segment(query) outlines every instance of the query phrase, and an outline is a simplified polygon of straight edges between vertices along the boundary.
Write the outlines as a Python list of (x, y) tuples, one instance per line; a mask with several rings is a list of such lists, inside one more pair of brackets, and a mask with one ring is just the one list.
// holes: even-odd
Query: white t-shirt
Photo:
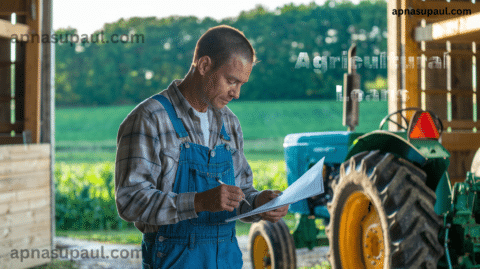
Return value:
[(209, 134), (210, 136), (209, 130), (208, 113), (208, 109), (207, 112), (198, 112), (197, 110), (193, 109), (194, 113), (199, 117), (202, 131), (204, 139), (204, 145), (208, 147), (209, 143)]

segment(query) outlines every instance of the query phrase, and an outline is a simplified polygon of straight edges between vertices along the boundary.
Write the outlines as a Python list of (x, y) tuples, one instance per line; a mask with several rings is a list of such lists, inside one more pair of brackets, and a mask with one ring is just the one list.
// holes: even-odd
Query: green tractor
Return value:
[[(356, 269), (361, 268), (480, 268), (480, 197), (476, 196), (480, 188), (480, 150), (476, 153), (471, 169), (464, 182), (456, 183), (452, 189), (448, 171), (450, 153), (441, 145), (442, 122), (433, 112), (415, 108), (402, 109), (388, 115), (381, 121), (379, 129), (368, 133), (358, 133), (353, 130), (358, 121), (358, 102), (353, 98), (344, 98), (344, 123), (351, 131), (290, 134), (286, 136), (284, 144), (288, 183), (291, 184), (322, 158), (325, 157), (323, 173), (325, 193), (290, 205), (289, 211), (297, 215), (297, 225), (291, 233), (283, 221), (273, 223), (262, 221), (252, 225), (249, 236), (251, 260), (253, 268), (296, 268), (296, 248), (311, 248), (329, 244), (328, 258), (332, 268)], [(353, 65), (349, 62), (349, 71), (344, 80), (344, 96), (354, 96), (354, 89), (358, 89), (359, 81)], [(315, 219), (322, 219), (326, 227), (324, 231), (317, 228)], [(384, 130), (389, 123), (399, 127), (395, 132)], [(356, 53), (353, 45), (349, 52), (350, 60)], [(413, 115), (410, 121), (404, 116), (407, 112)]]

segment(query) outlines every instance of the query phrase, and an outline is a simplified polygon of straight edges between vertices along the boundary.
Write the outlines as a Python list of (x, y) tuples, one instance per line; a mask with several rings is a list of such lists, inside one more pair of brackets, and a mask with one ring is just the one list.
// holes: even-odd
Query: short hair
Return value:
[(235, 28), (227, 25), (220, 25), (208, 29), (199, 39), (196, 45), (193, 60), (193, 64), (194, 66), (197, 60), (204, 56), (209, 56), (213, 62), (213, 68), (214, 70), (228, 62), (232, 54), (238, 54), (243, 56), (254, 64), (256, 63), (255, 51), (251, 44), (242, 32)]

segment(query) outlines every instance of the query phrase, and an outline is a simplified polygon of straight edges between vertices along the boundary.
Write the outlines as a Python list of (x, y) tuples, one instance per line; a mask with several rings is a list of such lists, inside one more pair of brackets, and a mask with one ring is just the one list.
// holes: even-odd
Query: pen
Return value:
[[(217, 178), (215, 178), (218, 183), (226, 185), (226, 184), (219, 179)], [(243, 201), (244, 201), (250, 206), (252, 205), (244, 198), (243, 197)]]

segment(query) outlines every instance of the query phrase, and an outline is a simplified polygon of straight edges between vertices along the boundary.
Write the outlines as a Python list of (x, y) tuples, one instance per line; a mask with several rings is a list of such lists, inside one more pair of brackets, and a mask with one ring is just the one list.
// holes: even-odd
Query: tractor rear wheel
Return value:
[(444, 250), (438, 240), (438, 236), (443, 220), (433, 211), (436, 198), (434, 191), (426, 186), (426, 174), (420, 169), (404, 159), (398, 158), (389, 153), (381, 153), (377, 151), (359, 153), (341, 165), (340, 174), (333, 182), (333, 200), (327, 205), (331, 218), (330, 223), (326, 230), (330, 242), (329, 259), (332, 268), (354, 269), (361, 268), (436, 268), (438, 260), (443, 254)]
[(275, 223), (263, 220), (259, 222), (252, 224), (249, 235), (249, 242), (252, 265), (253, 268), (260, 269), (292, 269), (296, 268), (296, 251), (293, 238), (289, 231), (288, 227), (282, 219)]

